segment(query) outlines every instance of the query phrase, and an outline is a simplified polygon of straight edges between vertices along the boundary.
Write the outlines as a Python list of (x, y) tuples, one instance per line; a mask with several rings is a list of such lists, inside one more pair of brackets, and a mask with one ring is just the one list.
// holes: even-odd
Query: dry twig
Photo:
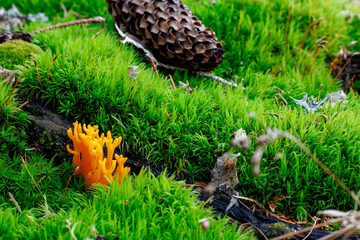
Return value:
[(294, 4), (290, 7), (287, 19), (286, 29), (285, 36), (285, 42), (287, 42), (288, 33), (289, 23), (291, 15), (292, 10), (294, 6)]
[(44, 202), (46, 202), (46, 197), (44, 196), (39, 188), (36, 183), (33, 177), (27, 167), (26, 163), (23, 158), (24, 157), (20, 156), (21, 160), (23, 163), (25, 167), (33, 181), (37, 189), (44, 199)]
[(30, 53), (27, 57), (25, 64), (25, 65), (21, 74), (15, 84), (9, 96), (5, 101), (3, 104), (4, 105), (6, 104), (11, 97), (13, 93), (14, 92), (17, 85), (25, 70), (28, 62), (28, 57), (29, 59)]
[(277, 107), (279, 107), (279, 103), (277, 98), (278, 97), (274, 96)]
[(91, 23), (104, 23), (105, 26), (105, 18), (101, 17), (95, 17), (93, 18), (77, 20), (65, 23), (59, 24), (52, 26), (36, 30), (35, 30), (29, 33), (31, 34), (35, 34), (37, 33), (46, 31), (55, 29), (62, 28), (74, 25), (84, 24)]
[(176, 89), (176, 87), (172, 77), (170, 73), (168, 76), (169, 76), (171, 83), (173, 89)]
[(59, 52), (54, 58), (51, 63), (49, 67), (47, 76), (48, 80), (48, 83), (50, 83), (49, 77), (50, 71), (51, 68), (53, 64), (57, 58), (59, 54)]
[(285, 98), (284, 98), (280, 92), (278, 92), (278, 95), (283, 103), (286, 105), (288, 105), (288, 103)]
[(279, 70), (273, 77), (266, 85), (264, 89), (260, 95), (260, 99), (261, 98), (269, 85), (280, 73), (282, 71), (281, 67)]

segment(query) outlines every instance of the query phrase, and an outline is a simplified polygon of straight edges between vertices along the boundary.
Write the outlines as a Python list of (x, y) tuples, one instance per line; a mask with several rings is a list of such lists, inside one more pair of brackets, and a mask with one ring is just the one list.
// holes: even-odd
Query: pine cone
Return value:
[(203, 25), (187, 6), (178, 0), (106, 0), (109, 5), (109, 11), (119, 25), (124, 25), (129, 33), (140, 39), (145, 46), (150, 49), (157, 60), (162, 63), (189, 69), (195, 71), (211, 71), (222, 62), (224, 55), (222, 44), (218, 42), (213, 31)]

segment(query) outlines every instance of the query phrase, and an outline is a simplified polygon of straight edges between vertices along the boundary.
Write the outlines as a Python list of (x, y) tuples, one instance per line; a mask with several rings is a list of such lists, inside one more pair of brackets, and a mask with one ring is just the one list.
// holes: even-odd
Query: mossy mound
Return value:
[(0, 44), (0, 66), (4, 67), (4, 68), (13, 70), (16, 65), (23, 64), (26, 60), (28, 54), (32, 53), (36, 55), (39, 54), (39, 55), (44, 53), (42, 49), (36, 45), (22, 40), (13, 40)]

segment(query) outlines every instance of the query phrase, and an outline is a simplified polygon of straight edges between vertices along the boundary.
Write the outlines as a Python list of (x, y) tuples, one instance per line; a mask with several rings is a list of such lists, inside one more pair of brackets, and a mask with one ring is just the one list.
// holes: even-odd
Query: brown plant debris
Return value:
[[(353, 82), (357, 82), (360, 81), (360, 53), (358, 52), (353, 53), (347, 50), (342, 48), (339, 53), (331, 67), (332, 74), (334, 78), (334, 80), (340, 80), (342, 84), (342, 85), (346, 91), (351, 91), (352, 86)], [(360, 93), (360, 89), (356, 89), (359, 91)], [(354, 79), (351, 81), (352, 77)]]

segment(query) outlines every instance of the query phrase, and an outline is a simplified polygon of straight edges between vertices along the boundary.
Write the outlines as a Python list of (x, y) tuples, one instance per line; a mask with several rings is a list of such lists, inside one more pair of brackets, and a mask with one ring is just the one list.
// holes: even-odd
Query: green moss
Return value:
[[(287, 225), (281, 222), (277, 222), (279, 223), (268, 224), (263, 228), (263, 232), (268, 238), (272, 238), (286, 234), (290, 232), (291, 232), (291, 228)], [(261, 238), (261, 235), (259, 235), (259, 238)]]
[[(140, 59), (128, 45), (121, 46), (118, 56), (114, 59), (120, 41), (113, 37), (112, 29), (107, 29), (98, 34), (89, 59), (92, 38), (101, 27), (73, 26), (69, 28), (40, 33), (37, 36), (48, 49), (45, 54), (37, 59), (41, 79), (44, 84), (40, 85), (34, 64), (30, 66), (25, 72), (19, 87), (19, 92), (24, 98), (32, 99), (36, 98), (57, 108), (59, 112), (71, 119), (75, 119), (82, 123), (98, 125), (101, 131), (111, 131), (114, 135), (123, 137), (123, 154), (134, 159), (148, 159), (151, 165), (159, 169), (166, 168), (179, 177), (185, 177), (189, 181), (209, 181), (210, 171), (215, 166), (216, 160), (215, 152), (220, 155), (229, 148), (231, 134), (240, 128), (247, 129), (247, 133), (255, 138), (265, 132), (266, 127), (273, 127), (289, 132), (301, 140), (307, 146), (343, 181), (352, 189), (360, 189), (360, 179), (358, 175), (360, 141), (359, 136), (360, 127), (356, 118), (360, 113), (360, 101), (354, 97), (337, 115), (338, 107), (309, 114), (291, 100), (289, 96), (301, 99), (304, 92), (317, 96), (321, 81), (324, 86), (321, 92), (322, 96), (339, 89), (336, 85), (331, 85), (332, 80), (325, 66), (314, 68), (312, 73), (300, 77), (294, 65), (284, 64), (284, 70), (272, 83), (261, 100), (259, 97), (267, 82), (274, 76), (270, 73), (260, 73), (254, 65), (248, 66), (244, 79), (251, 82), (243, 92), (241, 88), (233, 89), (222, 87), (208, 80), (181, 74), (175, 74), (175, 82), (189, 80), (191, 86), (197, 89), (190, 94), (181, 88), (174, 91), (164, 75), (152, 72), (149, 66), (140, 63)], [(248, 164), (257, 142), (252, 140), (249, 152), (243, 152), (239, 159), (239, 190), (246, 196), (256, 199), (265, 205), (272, 197), (282, 195), (290, 197), (279, 206), (279, 211), (288, 213), (302, 221), (306, 216), (306, 212), (314, 213), (325, 208), (351, 209), (354, 201), (329, 177), (298, 147), (286, 140), (280, 140), (266, 150), (261, 164), (262, 175), (255, 179), (252, 173), (252, 165)], [(274, 90), (275, 86), (292, 93), (282, 93), (291, 107), (277, 106), (273, 97), (277, 94)], [(321, 113), (331, 118), (337, 114), (329, 130), (329, 123), (324, 134), (322, 124), (316, 127), (315, 121)], [(135, 85), (127, 78), (128, 66), (139, 65), (139, 75)], [(49, 65), (57, 53), (61, 53), (51, 68), (48, 84), (47, 77)], [(269, 115), (263, 115), (264, 112), (272, 112), (283, 116), (279, 118)], [(280, 160), (275, 160), (276, 152), (282, 152), (284, 157)], [(248, 112), (256, 112), (257, 118), (251, 121)], [(299, 39), (303, 38), (303, 31), (298, 31)], [(287, 62), (291, 62), (291, 57), (287, 56)], [(170, 120), (166, 117), (165, 111), (169, 114)]]
[[(149, 64), (145, 66), (132, 48), (124, 44), (115, 58), (116, 50), (120, 43), (118, 38), (114, 38), (113, 20), (107, 22), (108, 27), (97, 36), (91, 51), (92, 39), (102, 25), (96, 24), (77, 26), (40, 33), (35, 36), (47, 49), (45, 54), (37, 58), (38, 67), (43, 84), (39, 83), (34, 65), (28, 67), (18, 87), (22, 98), (37, 99), (56, 108), (67, 117), (86, 123), (99, 125), (101, 131), (111, 131), (114, 135), (123, 137), (123, 153), (136, 159), (148, 159), (151, 165), (160, 168), (166, 168), (180, 177), (186, 177), (188, 181), (209, 180), (210, 170), (216, 165), (216, 156), (229, 149), (231, 134), (240, 128), (247, 129), (247, 134), (254, 136), (248, 152), (242, 152), (238, 162), (239, 189), (242, 194), (265, 204), (273, 197), (283, 195), (289, 197), (279, 204), (278, 210), (301, 220), (326, 208), (335, 208), (346, 211), (353, 208), (353, 200), (297, 146), (287, 140), (280, 140), (265, 150), (261, 166), (262, 174), (256, 179), (252, 173), (252, 165), (248, 164), (256, 146), (256, 138), (265, 132), (267, 126), (289, 132), (298, 138), (351, 189), (360, 190), (359, 166), (360, 158), (360, 128), (357, 117), (360, 113), (360, 99), (351, 97), (343, 108), (334, 108), (306, 114), (289, 96), (301, 99), (304, 93), (317, 96), (322, 83), (321, 97), (339, 89), (338, 83), (332, 84), (333, 79), (327, 68), (340, 47), (359, 38), (360, 19), (354, 17), (346, 26), (343, 33), (339, 35), (346, 16), (339, 14), (342, 10), (355, 8), (336, 1), (319, 0), (315, 6), (313, 1), (297, 1), (292, 8), (292, 2), (281, 0), (245, 1), (240, 26), (239, 16), (244, 0), (218, 0), (213, 7), (208, 0), (184, 0), (207, 27), (211, 27), (224, 45), (225, 58), (222, 64), (215, 70), (215, 74), (228, 78), (230, 73), (246, 86), (246, 90), (222, 87), (208, 80), (184, 74), (175, 73), (175, 83), (189, 81), (191, 87), (197, 89), (190, 94), (182, 89), (173, 90), (165, 74), (151, 72)], [(60, 14), (59, 21), (63, 21), (59, 2), (34, 0), (25, 1), (7, 0), (4, 6), (19, 2), (19, 9), (34, 12), (43, 9), (48, 16), (54, 16), (57, 10)], [(81, 14), (109, 17), (105, 1), (98, 2), (82, 0), (71, 6), (73, 10)], [(327, 40), (334, 43), (328, 54), (321, 50), (315, 61), (315, 41), (324, 36), (329, 36)], [(312, 17), (324, 19), (316, 30), (312, 31), (298, 54), (299, 48)], [(135, 85), (127, 77), (127, 70), (130, 65), (139, 65), (139, 75)], [(289, 104), (285, 108), (281, 103), (277, 105), (274, 99), (278, 87)], [(332, 124), (315, 123), (320, 114), (325, 114)], [(26, 31), (41, 28), (43, 23), (32, 23), (26, 26)], [(61, 53), (52, 66), (47, 82), (49, 65), (57, 53)], [(256, 112), (257, 118), (252, 120), (248, 116), (248, 112)], [(283, 71), (267, 86), (280, 67)], [(288, 32), (286, 24), (290, 9), (292, 9)], [(70, 5), (68, 0), (61, 0), (69, 11)], [(282, 159), (275, 158), (278, 152), (284, 153)], [(278, 113), (280, 118), (263, 113)], [(352, 48), (359, 49), (359, 43)]]
[(28, 54), (33, 53), (36, 55), (39, 54), (39, 55), (44, 53), (41, 49), (41, 48), (34, 44), (20, 40), (11, 40), (13, 41), (8, 41), (2, 44), (0, 44), (0, 66), (1, 66), (7, 69), (14, 69), (15, 66), (18, 65), (24, 64), (26, 60)]
[[(70, 232), (66, 225), (71, 221), (75, 236), (79, 239), (84, 239), (95, 236), (86, 225), (96, 229), (99, 236), (95, 239), (227, 239), (253, 239), (249, 231), (245, 232), (237, 228), (236, 224), (229, 225), (226, 217), (215, 221), (210, 209), (204, 209), (202, 204), (191, 189), (182, 187), (184, 182), (175, 181), (173, 176), (169, 178), (163, 173), (159, 177), (155, 177), (146, 171), (142, 171), (138, 176), (129, 176), (119, 185), (116, 181), (108, 187), (97, 185), (86, 194), (76, 186), (82, 186), (82, 181), (78, 181), (76, 177), (71, 178), (65, 199), (63, 196), (67, 181), (71, 173), (72, 165), (66, 162), (56, 167), (52, 161), (48, 162), (41, 156), (32, 155), (25, 158), (29, 170), (32, 174), (39, 187), (47, 199), (47, 203), (41, 203), (43, 197), (36, 190), (33, 183), (26, 170), (21, 166), (19, 157), (14, 158), (14, 163), (4, 160), (0, 157), (0, 184), (0, 239), (72, 239)], [(198, 221), (203, 218), (209, 218), (210, 226), (208, 230), (198, 229)], [(23, 211), (20, 215), (8, 198), (8, 192), (11, 192)]]
[[(12, 90), (12, 86), (7, 83), (8, 82), (0, 81), (0, 127), (3, 126), (7, 127), (10, 126), (24, 127), (26, 125), (27, 121), (27, 114), (23, 112), (17, 107), (21, 104), (17, 102), (15, 98), (17, 90), (12, 96), (12, 97), (8, 99), (9, 96)], [(1, 61), (1, 56), (0, 59)]]

